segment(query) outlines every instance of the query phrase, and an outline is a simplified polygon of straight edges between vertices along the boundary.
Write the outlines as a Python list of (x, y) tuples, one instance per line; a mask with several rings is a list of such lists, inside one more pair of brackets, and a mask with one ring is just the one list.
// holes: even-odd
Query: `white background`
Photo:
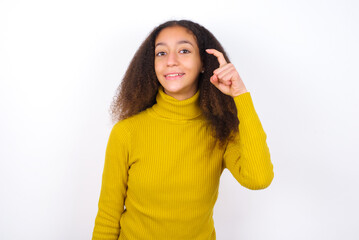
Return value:
[(170, 19), (190, 19), (203, 25), (215, 35), (223, 45), (251, 93), (257, 111), (267, 135), (276, 177), (270, 187), (261, 191), (248, 190), (239, 185), (226, 169), (222, 175), (219, 195), (214, 214), (217, 239), (221, 240), (354, 239), (358, 239), (359, 191), (358, 169), (359, 119), (358, 75), (359, 59), (359, 2), (354, 0), (313, 0), (291, 1), (286, 0), (226, 1), (92, 1), (9, 1), (0, 1), (0, 201), (0, 239), (91, 239), (100, 191), (105, 148), (112, 125), (109, 113), (109, 106), (132, 56), (150, 31), (159, 24)]

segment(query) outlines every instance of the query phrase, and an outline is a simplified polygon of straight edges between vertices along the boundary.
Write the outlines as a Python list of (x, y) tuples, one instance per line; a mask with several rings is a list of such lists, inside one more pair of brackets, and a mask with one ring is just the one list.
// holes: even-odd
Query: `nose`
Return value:
[(167, 66), (174, 66), (178, 65), (178, 61), (176, 53), (172, 53), (174, 52), (170, 53), (166, 56), (168, 56), (167, 59)]

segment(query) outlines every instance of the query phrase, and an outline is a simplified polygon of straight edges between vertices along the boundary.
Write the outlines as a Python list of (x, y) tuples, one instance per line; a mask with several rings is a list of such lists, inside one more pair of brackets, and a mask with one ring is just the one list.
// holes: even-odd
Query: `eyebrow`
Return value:
[[(182, 41), (178, 41), (177, 44), (187, 44), (185, 43), (192, 45), (192, 46), (194, 45), (190, 42), (186, 40), (180, 40)], [(168, 45), (162, 42), (160, 42), (156, 44), (155, 47), (155, 48), (160, 45), (165, 45), (163, 46)]]

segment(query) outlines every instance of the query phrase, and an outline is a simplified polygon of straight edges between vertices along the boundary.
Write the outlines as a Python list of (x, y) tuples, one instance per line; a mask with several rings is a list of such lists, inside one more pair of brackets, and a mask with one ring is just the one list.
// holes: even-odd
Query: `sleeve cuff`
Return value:
[(257, 114), (255, 110), (253, 102), (249, 91), (245, 93), (241, 94), (240, 95), (233, 98), (237, 109), (237, 114), (239, 121), (246, 119), (250, 119), (254, 117), (257, 117)]

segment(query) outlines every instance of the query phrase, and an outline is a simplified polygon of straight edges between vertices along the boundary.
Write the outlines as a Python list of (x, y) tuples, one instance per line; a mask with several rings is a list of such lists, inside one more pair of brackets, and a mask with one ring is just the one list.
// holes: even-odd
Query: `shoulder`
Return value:
[(135, 115), (125, 119), (121, 120), (114, 125), (112, 131), (115, 132), (127, 132), (125, 133), (130, 134), (132, 133), (141, 126), (147, 122), (148, 122), (149, 118), (147, 111), (148, 110), (145, 110)]
[(139, 137), (141, 137), (146, 120), (146, 115), (147, 115), (145, 111), (142, 112), (128, 118), (118, 121), (112, 128), (109, 139), (109, 145), (110, 149), (120, 149), (121, 145), (124, 149), (131, 150), (131, 145), (137, 142)]

